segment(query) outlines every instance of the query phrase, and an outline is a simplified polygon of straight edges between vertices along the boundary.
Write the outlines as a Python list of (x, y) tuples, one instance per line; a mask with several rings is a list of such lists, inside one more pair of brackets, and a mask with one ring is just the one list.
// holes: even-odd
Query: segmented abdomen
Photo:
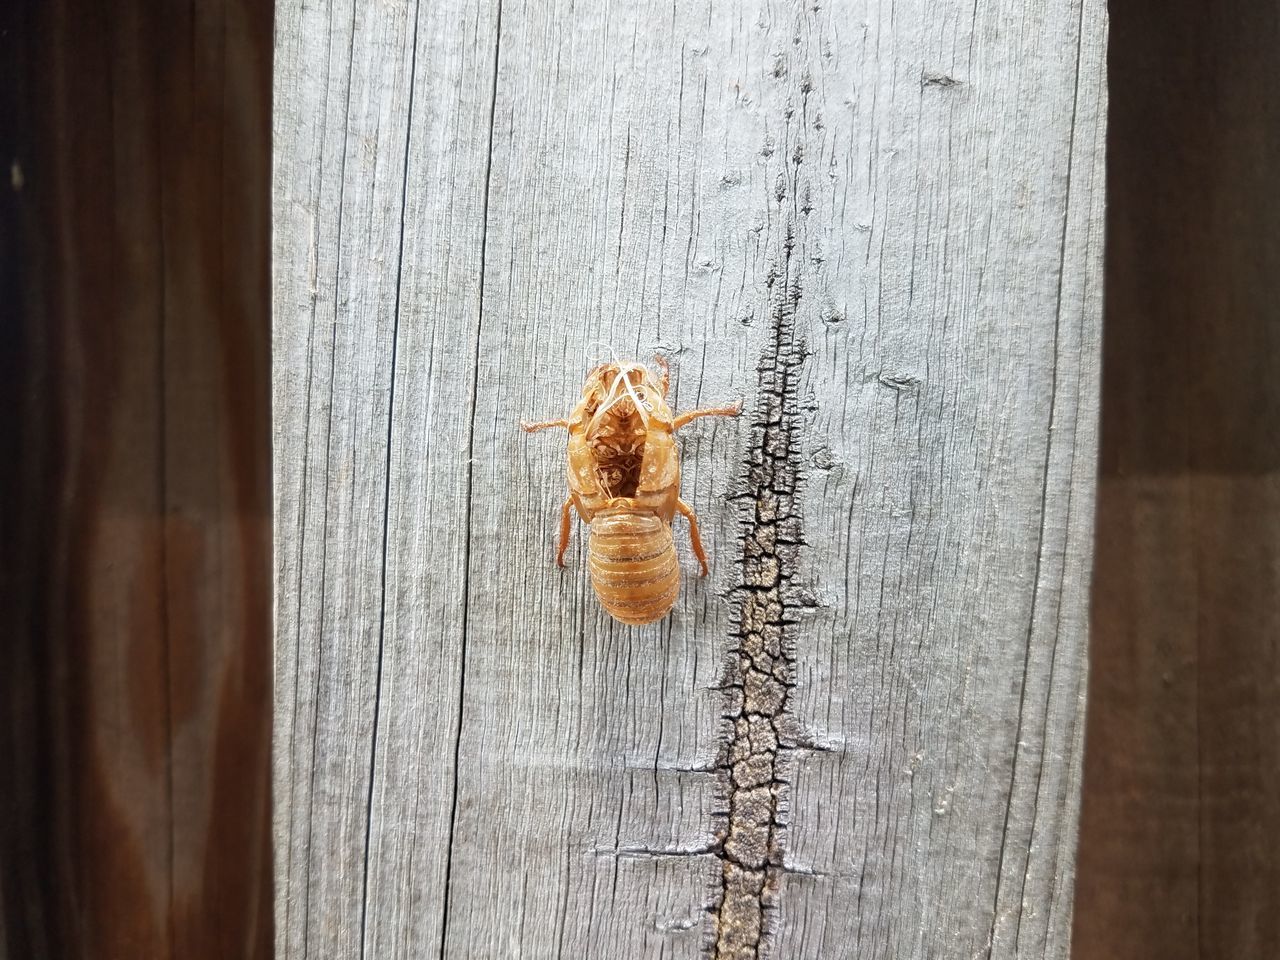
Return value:
[(644, 624), (660, 619), (673, 607), (679, 591), (679, 567), (670, 528), (653, 514), (620, 513), (598, 516), (591, 522), (589, 544), (589, 566), (593, 586), (602, 604), (613, 617), (628, 624)]

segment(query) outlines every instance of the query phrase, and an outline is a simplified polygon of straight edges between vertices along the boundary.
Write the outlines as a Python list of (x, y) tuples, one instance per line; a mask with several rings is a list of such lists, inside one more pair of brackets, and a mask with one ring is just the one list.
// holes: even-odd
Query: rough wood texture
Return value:
[(1273, 2), (1220, 6), (1136, 1), (1115, 4), (1110, 165), (1113, 200), (1109, 209), (1104, 398), (1091, 692), (1076, 937), (1079, 960), (1195, 960), (1280, 956), (1280, 567), (1280, 196), (1274, 181), (1280, 158), (1280, 84), (1274, 56), (1280, 45), (1280, 11)]
[[(1101, 4), (634, 4), (302, 5), (278, 10), (275, 131), (276, 753), (277, 949), (278, 957), (832, 957), (1066, 957), (1070, 922), (1094, 484), (1100, 290), (1105, 17)], [(618, 626), (589, 599), (581, 536), (563, 574), (551, 562), (563, 482), (563, 444), (517, 431), (518, 419), (560, 416), (598, 356), (646, 357), (657, 349), (673, 358), (675, 410), (743, 398), (744, 418), (691, 425), (684, 443), (684, 496), (700, 514), (713, 574), (699, 582), (680, 526), (676, 532), (687, 579), (671, 619), (640, 629)]]
[(5, 5), (0, 39), (5, 117), (2, 244), (7, 266), (4, 292), (2, 499), (4, 772), (0, 782), (0, 956), (27, 958), (267, 958), (271, 949), (269, 791), (270, 600), (268, 282), (270, 10), (250, 0), (183, 5), (128, 2), (108, 5), (62, 0)]

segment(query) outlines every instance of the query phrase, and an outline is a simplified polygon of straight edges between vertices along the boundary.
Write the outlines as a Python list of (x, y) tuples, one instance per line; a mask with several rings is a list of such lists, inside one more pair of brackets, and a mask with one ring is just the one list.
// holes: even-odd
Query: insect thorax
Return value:
[(646, 424), (627, 397), (624, 402), (629, 409), (610, 410), (588, 439), (595, 462), (596, 481), (608, 497), (633, 497), (638, 490), (647, 434)]
[(655, 421), (670, 419), (659, 383), (643, 364), (604, 364), (592, 372), (584, 389), (580, 412), (584, 439), (592, 460), (591, 469), (600, 492), (607, 498), (633, 498), (641, 488), (641, 480), (649, 432)]

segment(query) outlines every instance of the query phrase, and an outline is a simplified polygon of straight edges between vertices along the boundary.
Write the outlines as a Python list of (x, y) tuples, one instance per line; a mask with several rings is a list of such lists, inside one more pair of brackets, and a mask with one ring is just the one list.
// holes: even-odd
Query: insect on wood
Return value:
[(562, 568), (570, 530), (570, 507), (591, 527), (588, 552), (591, 581), (601, 603), (614, 618), (629, 625), (657, 621), (671, 610), (679, 593), (679, 572), (671, 525), (676, 512), (688, 519), (693, 550), (705, 577), (709, 569), (693, 509), (679, 497), (680, 467), (674, 432), (698, 416), (732, 416), (741, 412), (741, 404), (702, 409), (674, 416), (666, 400), (670, 373), (665, 359), (657, 357), (657, 374), (643, 364), (614, 362), (598, 365), (587, 377), (579, 403), (568, 418), (520, 425), (527, 433), (555, 427), (568, 429), (567, 472), (569, 495), (562, 505), (556, 561)]

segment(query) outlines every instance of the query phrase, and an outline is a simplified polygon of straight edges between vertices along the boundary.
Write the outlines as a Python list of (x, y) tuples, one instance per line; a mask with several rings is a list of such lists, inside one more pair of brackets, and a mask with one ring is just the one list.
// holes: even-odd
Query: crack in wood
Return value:
[(791, 735), (788, 702), (794, 683), (795, 655), (789, 630), (799, 612), (815, 603), (792, 583), (798, 552), (804, 542), (798, 496), (802, 480), (797, 383), (805, 352), (795, 335), (795, 315), (802, 294), (792, 257), (794, 237), (789, 224), (782, 263), (769, 274), (771, 332), (758, 365), (759, 387), (745, 479), (732, 497), (743, 506), (741, 578), (733, 593), (737, 607), (722, 689), (725, 695), (724, 740), (719, 759), (723, 808), (714, 852), (720, 863), (718, 886), (710, 912), (713, 937), (709, 953), (717, 960), (754, 960), (763, 956), (784, 863), (789, 757), (796, 738)]

